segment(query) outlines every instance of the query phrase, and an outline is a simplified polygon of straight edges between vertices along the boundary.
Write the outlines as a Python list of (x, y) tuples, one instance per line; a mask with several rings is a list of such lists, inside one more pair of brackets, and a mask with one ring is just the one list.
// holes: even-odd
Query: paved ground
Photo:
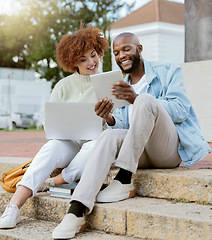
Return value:
[(30, 158), (35, 156), (35, 155), (46, 141), (45, 134), (43, 131), (28, 131), (2, 132), (1, 130), (0, 135), (0, 157), (23, 157)]
[[(42, 131), (24, 131), (6, 132), (0, 131), (0, 157), (20, 157), (33, 158), (42, 146), (47, 141), (45, 137), (45, 133)], [(207, 157), (195, 164), (190, 167), (194, 168), (212, 168), (212, 153), (210, 153)], [(212, 148), (212, 143), (209, 143), (210, 147)]]

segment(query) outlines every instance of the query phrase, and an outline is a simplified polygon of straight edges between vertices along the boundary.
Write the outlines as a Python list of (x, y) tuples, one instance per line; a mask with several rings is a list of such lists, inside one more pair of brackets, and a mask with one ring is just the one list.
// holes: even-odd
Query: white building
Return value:
[[(165, 0), (153, 0), (135, 11), (123, 18), (111, 24), (111, 33), (110, 31), (112, 41), (119, 33), (126, 32), (131, 32), (137, 35), (140, 41), (143, 46), (143, 56), (146, 60), (155, 61), (165, 59), (179, 64), (184, 62), (184, 34), (185, 30), (184, 25), (184, 5), (180, 3), (172, 2)], [(115, 61), (113, 56), (112, 59), (112, 66), (113, 70), (118, 69), (118, 67)]]
[(29, 114), (33, 114), (36, 112), (44, 112), (44, 108), (45, 102), (49, 100), (51, 89), (51, 82), (47, 82), (46, 80), (42, 79), (35, 79), (35, 73), (33, 70), (29, 70), (9, 68), (0, 68), (0, 109), (5, 110), (9, 112), (19, 112)]

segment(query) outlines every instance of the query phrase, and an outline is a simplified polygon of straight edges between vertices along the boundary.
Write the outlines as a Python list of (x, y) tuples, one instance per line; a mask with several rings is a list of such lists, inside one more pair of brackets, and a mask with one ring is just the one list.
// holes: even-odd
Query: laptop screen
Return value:
[(99, 136), (102, 131), (102, 119), (96, 115), (95, 110), (94, 112), (95, 103), (67, 103), (47, 102), (45, 106), (45, 131), (47, 139), (82, 140), (91, 140), (95, 139)]

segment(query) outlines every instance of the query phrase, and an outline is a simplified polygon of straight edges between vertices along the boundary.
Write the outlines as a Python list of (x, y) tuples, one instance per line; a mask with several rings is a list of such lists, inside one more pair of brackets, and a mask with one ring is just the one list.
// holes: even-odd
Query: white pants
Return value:
[(82, 141), (60, 140), (49, 140), (40, 150), (36, 155), (33, 160), (30, 166), (25, 173), (21, 181), (16, 185), (22, 185), (32, 190), (33, 192), (32, 198), (39, 188), (50, 175), (56, 168), (63, 168), (62, 173), (63, 179), (67, 182), (72, 182), (76, 180), (80, 179), (83, 170), (87, 160), (95, 144), (95, 140), (91, 141)]
[(137, 97), (134, 103), (131, 124), (129, 130), (123, 129), (109, 129), (104, 131), (97, 140), (95, 147), (88, 160), (85, 167), (80, 181), (73, 194), (71, 201), (75, 200), (84, 204), (87, 208), (87, 214), (89, 214), (93, 209), (95, 198), (104, 182), (112, 164), (135, 173), (137, 168), (172, 168), (176, 167), (180, 164), (181, 159), (178, 153), (179, 138), (174, 124), (166, 111), (163, 107), (155, 98), (148, 94), (144, 94)]

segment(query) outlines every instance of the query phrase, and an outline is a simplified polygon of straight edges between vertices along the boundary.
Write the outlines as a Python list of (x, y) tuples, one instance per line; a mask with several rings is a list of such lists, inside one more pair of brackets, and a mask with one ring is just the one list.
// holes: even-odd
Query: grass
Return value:
[(177, 199), (172, 200), (171, 204), (172, 202), (172, 204), (181, 203), (189, 203), (191, 202), (183, 198), (179, 198)]
[(197, 201), (194, 203), (201, 205), (208, 205), (210, 204), (206, 201)]
[(206, 201), (198, 201), (192, 202), (194, 201), (189, 201), (183, 198), (177, 198), (179, 199), (175, 199), (171, 201), (172, 204), (181, 203), (185, 203), (183, 204), (188, 203), (194, 203), (200, 205), (211, 205)]
[(0, 128), (0, 132), (16, 132), (31, 131), (44, 131), (43, 127), (39, 129), (37, 129), (35, 124), (31, 125), (29, 128), (25, 129), (21, 128), (17, 128), (12, 130), (7, 129), (9, 128), (1, 129)]

